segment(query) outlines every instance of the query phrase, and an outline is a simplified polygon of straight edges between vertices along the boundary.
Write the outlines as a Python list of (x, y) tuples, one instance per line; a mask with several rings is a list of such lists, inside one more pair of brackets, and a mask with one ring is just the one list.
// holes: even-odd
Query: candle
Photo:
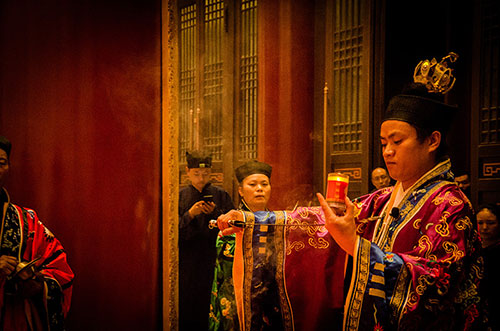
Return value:
[(326, 200), (330, 206), (330, 207), (334, 207), (345, 211), (345, 197), (346, 197), (349, 180), (349, 176), (341, 173), (328, 173), (327, 185)]

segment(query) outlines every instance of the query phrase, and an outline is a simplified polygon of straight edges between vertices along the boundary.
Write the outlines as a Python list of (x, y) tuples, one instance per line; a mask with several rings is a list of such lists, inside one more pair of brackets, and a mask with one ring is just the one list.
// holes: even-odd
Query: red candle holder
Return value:
[(347, 194), (349, 180), (349, 176), (341, 173), (328, 173), (327, 185), (326, 200), (330, 207), (333, 207), (342, 210), (346, 210), (345, 202), (345, 198)]

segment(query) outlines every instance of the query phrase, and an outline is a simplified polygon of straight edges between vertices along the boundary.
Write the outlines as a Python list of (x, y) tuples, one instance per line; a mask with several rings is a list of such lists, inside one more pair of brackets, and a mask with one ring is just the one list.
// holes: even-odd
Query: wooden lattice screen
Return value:
[(361, 151), (362, 134), (361, 121), (361, 101), (363, 97), (363, 91), (360, 86), (362, 77), (363, 29), (361, 14), (361, 6), (364, 1), (356, 0), (335, 1), (333, 33), (333, 111), (333, 126), (331, 130), (333, 134), (331, 148), (332, 154), (352, 153)]
[(500, 115), (499, 104), (500, 50), (499, 15), (498, 10), (493, 10), (495, 6), (498, 8), (498, 4), (493, 1), (485, 1), (482, 8), (481, 45), (481, 70), (480, 109), (480, 131), (479, 145), (500, 144)]
[(257, 0), (243, 0), (241, 4), (241, 28), (240, 59), (239, 63), (240, 69), (240, 77), (239, 134), (240, 138), (239, 143), (239, 154), (238, 156), (239, 162), (257, 158)]
[[(190, 149), (202, 148), (212, 153), (213, 161), (227, 161), (223, 153), (234, 152), (234, 160), (240, 162), (256, 158), (257, 154), (257, 0), (245, 0), (235, 1), (234, 6), (230, 6), (222, 0), (203, 0), (180, 7), (180, 26), (179, 30), (180, 50), (180, 110), (179, 155), (181, 163), (185, 162), (185, 152)], [(227, 126), (227, 119), (234, 119), (234, 131), (225, 132), (223, 128)], [(229, 69), (234, 63), (237, 68), (235, 75), (227, 79)], [(229, 31), (228, 24), (234, 24), (238, 27), (234, 36)], [(233, 164), (223, 167), (227, 169), (234, 169)], [(228, 13), (228, 8), (233, 9), (237, 14)], [(233, 106), (229, 106), (233, 99), (237, 102)], [(223, 63), (227, 59), (231, 63)], [(234, 17), (235, 21), (229, 21)]]

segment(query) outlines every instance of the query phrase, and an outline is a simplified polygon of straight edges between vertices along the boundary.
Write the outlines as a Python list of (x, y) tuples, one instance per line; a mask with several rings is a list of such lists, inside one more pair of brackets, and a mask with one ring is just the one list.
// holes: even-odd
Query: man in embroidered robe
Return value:
[(318, 197), (325, 214), (327, 229), (342, 249), (352, 257), (352, 269), (346, 276), (351, 278), (344, 309), (344, 330), (462, 330), (472, 328), (479, 311), (478, 283), (481, 277), (482, 261), (479, 257), (479, 244), (477, 231), (470, 202), (454, 181), (449, 158), (445, 155), (444, 142), (455, 108), (441, 102), (432, 83), (440, 80), (424, 80), (390, 100), (380, 131), (383, 156), (390, 176), (397, 181), (394, 187), (384, 188), (352, 202), (346, 197), (346, 214), (330, 208), (320, 193)]
[(66, 254), (61, 244), (47, 228), (42, 224), (33, 210), (17, 206), (10, 202), (9, 195), (3, 186), (10, 167), (10, 159), (11, 143), (5, 138), (0, 136), (0, 197), (2, 209), (2, 218), (0, 238), (0, 330), (64, 330), (64, 319), (70, 307), (73, 277), (73, 273), (66, 260)]
[[(437, 100), (438, 96), (429, 93), (426, 86), (436, 83), (438, 92), (443, 88), (441, 82), (453, 83), (454, 79), (448, 75), (446, 80), (439, 79), (439, 73), (450, 73), (445, 66), (431, 71), (427, 62), (428, 84), (418, 85), (391, 100), (380, 133), (384, 157), (389, 174), (398, 182), (394, 187), (383, 188), (352, 203), (346, 198), (347, 210), (343, 212), (331, 209), (321, 194), (317, 196), (324, 213), (315, 212), (312, 208), (304, 208), (287, 218), (287, 223), (308, 223), (315, 227), (325, 222), (325, 227), (341, 249), (351, 256), (351, 267), (346, 270), (347, 281), (350, 285), (344, 306), (344, 330), (451, 330), (470, 329), (476, 326), (479, 305), (478, 286), (482, 268), (477, 231), (470, 202), (454, 181), (449, 158), (445, 154), (444, 142), (449, 123), (455, 109)], [(315, 260), (308, 259), (295, 253), (284, 255), (285, 270), (276, 271), (275, 282), (280, 290), (281, 309), (284, 329), (308, 330), (335, 327), (334, 322), (322, 323), (329, 317), (320, 311), (303, 313), (302, 307), (310, 308), (316, 300), (310, 296), (300, 295), (300, 291), (318, 285), (323, 287), (323, 292), (335, 298), (337, 286), (323, 286), (327, 281), (345, 270), (336, 267), (332, 273), (332, 264), (339, 256), (325, 254), (325, 264), (318, 263), (318, 249)], [(259, 289), (252, 287), (256, 275), (250, 271), (255, 268), (251, 254), (244, 254), (260, 247), (257, 240), (251, 239), (256, 225), (272, 221), (283, 223), (284, 217), (254, 214), (241, 216), (237, 211), (219, 217), (218, 226), (224, 234), (235, 233), (243, 238), (244, 256), (241, 260), (249, 274), (239, 286), (235, 279), (235, 289), (242, 288), (244, 306), (249, 308), (240, 315), (244, 322), (253, 320), (253, 293)], [(293, 249), (291, 243), (304, 240), (290, 236), (300, 236), (300, 232), (291, 228), (288, 234), (284, 233), (287, 244), (280, 248), (273, 244), (276, 253)], [(230, 227), (229, 220), (251, 220), (243, 232)], [(306, 242), (318, 242), (322, 235), (320, 226)], [(323, 271), (311, 273), (319, 278), (310, 278), (311, 272), (317, 270), (311, 260), (318, 265), (324, 265)], [(277, 257), (273, 263), (280, 267), (282, 259)], [(305, 286), (300, 286), (299, 279), (306, 279)], [(323, 240), (334, 251), (338, 248)], [(299, 325), (297, 317), (306, 322)]]

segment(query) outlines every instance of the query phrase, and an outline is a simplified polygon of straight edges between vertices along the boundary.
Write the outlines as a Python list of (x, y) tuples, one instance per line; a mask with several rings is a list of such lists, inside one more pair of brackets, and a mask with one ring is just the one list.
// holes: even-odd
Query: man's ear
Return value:
[(429, 141), (429, 151), (432, 152), (436, 151), (440, 145), (441, 141), (441, 133), (438, 131), (433, 131), (431, 135), (428, 137)]
[(190, 167), (189, 169), (186, 165), (186, 174), (188, 174), (190, 169)]

